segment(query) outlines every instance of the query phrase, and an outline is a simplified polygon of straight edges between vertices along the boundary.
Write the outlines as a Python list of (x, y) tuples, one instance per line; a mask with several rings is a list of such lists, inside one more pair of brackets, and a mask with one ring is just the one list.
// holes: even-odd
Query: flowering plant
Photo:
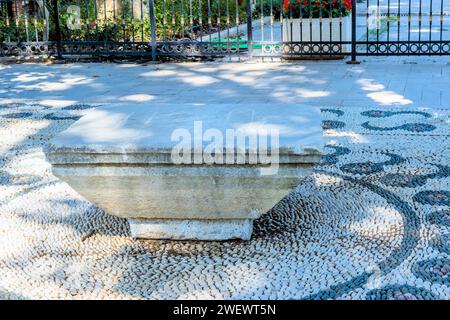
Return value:
[(352, 10), (352, 4), (351, 0), (284, 0), (283, 5), (283, 12), (286, 17), (299, 18), (299, 17), (306, 18), (321, 18), (319, 17), (328, 18), (331, 16), (334, 18), (340, 17), (344, 17), (350, 15)]

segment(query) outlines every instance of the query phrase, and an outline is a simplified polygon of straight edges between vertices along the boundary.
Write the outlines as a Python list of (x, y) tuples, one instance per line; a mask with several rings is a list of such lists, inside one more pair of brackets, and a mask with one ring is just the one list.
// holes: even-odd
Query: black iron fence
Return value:
[(450, 55), (450, 1), (445, 0), (367, 0), (365, 11), (365, 23), (361, 24), (366, 27), (355, 31), (358, 35), (357, 45), (357, 54), (362, 55)]
[(138, 57), (150, 60), (166, 58), (182, 59), (191, 57), (204, 58), (224, 57), (241, 59), (258, 58), (299, 58), (323, 56), (372, 55), (450, 55), (450, 1), (436, 0), (203, 0), (0, 0), (0, 56), (52, 55), (62, 57), (74, 56), (89, 57)]

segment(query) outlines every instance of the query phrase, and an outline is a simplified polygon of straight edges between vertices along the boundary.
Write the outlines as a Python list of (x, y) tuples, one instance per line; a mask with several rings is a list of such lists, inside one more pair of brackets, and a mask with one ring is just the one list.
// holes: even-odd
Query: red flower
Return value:
[(345, 9), (352, 10), (352, 1), (350, 0), (345, 0), (344, 3), (345, 6), (347, 8)]

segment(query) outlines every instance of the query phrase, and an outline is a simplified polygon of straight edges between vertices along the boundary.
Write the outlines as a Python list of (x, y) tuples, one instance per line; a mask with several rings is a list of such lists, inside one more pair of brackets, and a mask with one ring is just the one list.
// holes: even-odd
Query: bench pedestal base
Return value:
[(187, 220), (179, 219), (127, 219), (129, 223), (132, 238), (154, 239), (189, 240), (225, 240), (236, 239), (249, 240), (251, 236), (253, 228), (253, 219), (225, 219), (221, 220), (191, 219)]
[(44, 150), (48, 160), (52, 165), (52, 173), (70, 186), (82, 196), (110, 214), (128, 219), (132, 238), (184, 240), (221, 240), (238, 239), (249, 240), (252, 234), (253, 222), (272, 208), (307, 177), (312, 174), (313, 168), (321, 159), (323, 144), (320, 110), (303, 105), (269, 104), (175, 104), (113, 104), (92, 110), (69, 128), (53, 139)]

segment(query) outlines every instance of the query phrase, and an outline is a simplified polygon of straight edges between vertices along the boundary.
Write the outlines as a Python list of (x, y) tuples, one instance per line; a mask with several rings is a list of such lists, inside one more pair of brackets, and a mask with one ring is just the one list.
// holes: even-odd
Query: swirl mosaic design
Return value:
[(4, 104), (0, 104), (0, 110), (4, 110), (8, 109), (19, 108), (27, 105), (24, 103), (6, 103)]
[(347, 148), (339, 146), (330, 145), (326, 145), (326, 148), (333, 149), (334, 151), (333, 153), (329, 153), (324, 155), (322, 158), (322, 162), (326, 164), (335, 164), (339, 161), (339, 157), (345, 155), (350, 154), (351, 150)]
[(424, 117), (429, 118), (431, 117), (431, 114), (426, 112), (416, 111), (393, 111), (373, 110), (369, 110), (367, 111), (361, 112), (361, 115), (368, 117), (375, 118), (384, 118), (393, 116), (398, 115), (420, 115)]
[(40, 177), (28, 174), (16, 175), (12, 175), (7, 172), (0, 170), (0, 186), (27, 185), (32, 184), (36, 182), (41, 180), (41, 178)]
[(93, 108), (94, 106), (86, 104), (73, 104), (75, 105), (71, 105), (61, 108), (63, 110), (84, 110)]
[[(450, 299), (449, 276), (449, 223), (450, 189), (448, 143), (449, 129), (445, 122), (435, 120), (450, 115), (450, 110), (440, 110), (441, 114), (412, 109), (322, 108), (326, 145), (324, 158), (314, 173), (270, 211), (255, 222), (253, 238), (249, 241), (206, 242), (184, 241), (136, 241), (130, 238), (126, 220), (108, 215), (52, 176), (41, 150), (43, 144), (56, 134), (66, 128), (91, 107), (86, 104), (56, 108), (32, 104), (0, 104), (0, 164), (0, 275), (0, 298), (56, 298), (175, 299), (179, 298), (270, 299), (389, 299), (397, 300)], [(4, 115), (29, 112), (28, 116), (10, 119)], [(362, 126), (368, 121), (382, 131)], [(404, 126), (421, 122), (421, 127)]]
[(384, 166), (393, 165), (399, 164), (405, 160), (402, 157), (398, 155), (390, 153), (379, 153), (386, 155), (390, 160), (375, 163), (370, 161), (357, 163), (349, 163), (344, 165), (339, 168), (344, 172), (361, 175), (370, 174), (383, 171)]
[(44, 116), (44, 119), (53, 120), (72, 120), (76, 121), (76, 120), (80, 119), (80, 116), (61, 115), (59, 115), (55, 113), (51, 113)]
[(411, 286), (407, 285), (397, 286), (393, 285), (389, 285), (380, 289), (375, 289), (368, 292), (366, 296), (367, 300), (422, 300), (426, 299), (428, 300), (435, 299), (439, 299), (436, 295), (429, 291), (425, 289)]
[(338, 116), (342, 116), (344, 115), (344, 111), (338, 109), (326, 108), (320, 108), (321, 112), (329, 112), (334, 114)]
[(32, 113), (30, 112), (16, 112), (14, 113), (10, 113), (2, 115), (3, 118), (8, 119), (15, 119), (28, 118), (32, 116)]
[(433, 224), (437, 224), (445, 226), (450, 227), (450, 210), (443, 210), (441, 211), (436, 211), (429, 214), (426, 219), (427, 219), (427, 222)]
[(450, 255), (450, 234), (446, 234), (446, 235), (439, 236), (432, 241), (432, 247), (438, 251), (444, 253), (448, 255)]
[(368, 122), (365, 122), (361, 124), (362, 127), (370, 130), (379, 131), (405, 130), (412, 132), (427, 132), (435, 130), (436, 128), (434, 125), (422, 123), (408, 123), (393, 127), (381, 127), (372, 125)]
[(416, 194), (413, 199), (421, 204), (436, 205), (450, 206), (450, 191), (442, 190), (435, 191), (431, 190), (426, 190), (428, 191), (423, 191)]
[(382, 177), (381, 180), (385, 185), (401, 187), (407, 187), (412, 188), (425, 185), (429, 179), (434, 179), (445, 178), (450, 176), (450, 167), (446, 166), (436, 165), (438, 171), (434, 173), (421, 175), (419, 174), (413, 175), (415, 174), (401, 174), (397, 173), (387, 174)]
[(340, 129), (345, 127), (345, 123), (341, 121), (329, 120), (325, 120), (323, 121), (322, 122), (322, 128), (325, 129)]
[(436, 283), (448, 286), (450, 286), (450, 259), (447, 258), (443, 259), (434, 259), (422, 261), (417, 262), (413, 267), (412, 271), (416, 276), (432, 283)]

